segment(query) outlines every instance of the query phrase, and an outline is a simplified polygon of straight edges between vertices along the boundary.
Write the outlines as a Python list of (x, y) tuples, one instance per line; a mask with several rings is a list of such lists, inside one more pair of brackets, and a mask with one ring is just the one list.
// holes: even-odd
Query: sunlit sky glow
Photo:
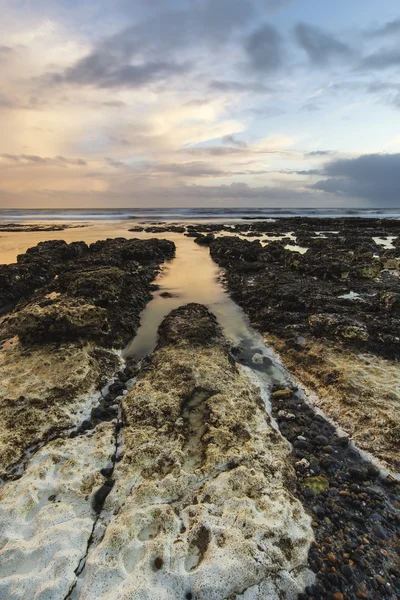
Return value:
[(358, 206), (400, 207), (400, 6), (398, 0), (131, 0), (0, 0), (1, 17), (0, 60), (0, 207), (57, 207), (234, 206)]

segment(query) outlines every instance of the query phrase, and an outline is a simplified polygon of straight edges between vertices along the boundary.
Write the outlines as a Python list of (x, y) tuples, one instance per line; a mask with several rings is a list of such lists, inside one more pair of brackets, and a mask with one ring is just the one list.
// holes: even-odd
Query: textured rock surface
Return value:
[(304, 255), (286, 249), (284, 242), (276, 241), (263, 246), (257, 241), (252, 242), (235, 237), (218, 238), (210, 247), (212, 258), (226, 270), (226, 280), (232, 296), (249, 314), (252, 324), (260, 330), (294, 342), (298, 336), (312, 335), (342, 344), (346, 348), (359, 351), (369, 351), (390, 359), (400, 359), (400, 306), (397, 300), (400, 288), (398, 273), (384, 268), (390, 256), (392, 263), (398, 250), (387, 250), (371, 241), (366, 242), (362, 231), (352, 230), (344, 237), (338, 236), (323, 238), (313, 235), (302, 241), (298, 234), (297, 243), (311, 245)]
[(294, 472), (287, 461), (290, 447), (273, 427), (257, 390), (245, 375), (229, 357), (214, 317), (199, 305), (189, 305), (171, 313), (161, 326), (159, 347), (147, 363), (136, 384), (123, 401), (125, 427), (122, 431), (123, 455), (114, 472), (116, 483), (106, 502), (106, 509), (114, 513), (103, 540), (89, 555), (84, 573), (72, 596), (86, 600), (137, 599), (175, 600), (182, 598), (202, 600), (247, 599), (294, 599), (313, 578), (306, 567), (309, 546), (313, 537), (309, 518), (292, 494)]
[[(67, 244), (62, 241), (43, 242), (19, 256), (17, 265), (3, 265), (0, 269), (0, 285), (3, 277), (3, 300), (14, 301), (24, 296), (14, 311), (3, 320), (0, 326), (0, 339), (4, 341), (0, 353), (0, 475), (22, 459), (26, 449), (78, 424), (89, 416), (92, 404), (101, 388), (118, 368), (119, 360), (114, 353), (104, 350), (102, 346), (123, 346), (136, 331), (140, 313), (150, 298), (151, 284), (162, 262), (174, 255), (174, 244), (165, 240), (127, 240), (118, 238), (95, 243), (89, 246), (82, 242)], [(97, 343), (101, 347), (95, 349), (92, 343)]]
[(80, 348), (73, 344), (57, 346), (44, 345), (38, 348), (28, 349), (15, 341), (0, 351), (0, 474), (23, 457), (24, 451), (30, 446), (45, 440), (51, 435), (78, 424), (89, 414), (93, 401), (97, 399), (98, 390), (118, 367), (119, 361), (117, 356), (108, 351), (91, 351), (88, 347)]
[(0, 328), (0, 339), (5, 339), (17, 332), (30, 343), (41, 343), (45, 341), (65, 341), (75, 338), (100, 342), (104, 345), (122, 347), (132, 338), (139, 324), (139, 315), (151, 297), (151, 284), (157, 273), (161, 263), (174, 257), (175, 245), (167, 240), (144, 240), (116, 238), (96, 242), (88, 246), (83, 242), (66, 243), (60, 240), (39, 243), (18, 258), (18, 263), (13, 265), (0, 265), (0, 309), (20, 301), (11, 319), (5, 319)]
[(305, 341), (301, 349), (286, 347), (285, 341), (269, 337), (267, 342), (272, 344), (284, 357), (286, 365), (294, 375), (316, 394), (312, 402), (320, 408), (349, 435), (353, 438), (359, 447), (379, 459), (385, 467), (400, 472), (400, 459), (398, 447), (400, 436), (400, 371), (398, 363), (368, 354), (356, 355), (311, 340)]
[[(400, 282), (397, 272), (387, 269), (387, 262), (397, 260), (398, 249), (388, 249), (374, 242), (380, 234), (375, 222), (357, 224), (350, 221), (342, 223), (339, 235), (326, 232), (324, 237), (318, 237), (315, 232), (328, 226), (322, 222), (313, 224), (314, 232), (306, 224), (292, 231), (298, 242), (310, 247), (304, 255), (287, 250), (281, 242), (275, 241), (266, 245), (237, 238), (220, 238), (211, 245), (211, 257), (225, 269), (225, 279), (230, 293), (248, 314), (252, 325), (267, 337), (268, 342), (278, 350), (286, 367), (303, 383), (318, 394), (317, 403), (361, 448), (370, 452), (393, 470), (399, 471), (398, 447), (400, 403), (398, 373), (398, 360), (400, 356)], [(399, 230), (399, 223), (387, 221), (385, 225), (394, 236)]]
[(28, 305), (10, 316), (7, 323), (7, 331), (12, 335), (18, 335), (21, 341), (28, 344), (38, 342), (72, 340), (78, 338), (86, 338), (102, 340), (109, 332), (106, 309), (77, 300), (61, 298), (56, 300), (58, 295), (54, 295), (55, 301), (43, 306), (33, 303)]
[(75, 571), (85, 555), (96, 517), (91, 505), (94, 494), (104, 481), (99, 471), (108, 464), (114, 449), (114, 427), (108, 424), (100, 425), (94, 435), (51, 442), (33, 457), (23, 477), (17, 481), (9, 483), (0, 490), (0, 599), (56, 600), (65, 598), (76, 579)]

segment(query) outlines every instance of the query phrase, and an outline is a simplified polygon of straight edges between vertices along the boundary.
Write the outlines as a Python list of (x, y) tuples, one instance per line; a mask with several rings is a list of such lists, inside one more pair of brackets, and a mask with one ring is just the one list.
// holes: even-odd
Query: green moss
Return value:
[(329, 487), (329, 482), (327, 478), (321, 475), (321, 476), (312, 477), (307, 479), (302, 484), (312, 490), (316, 495), (328, 489)]

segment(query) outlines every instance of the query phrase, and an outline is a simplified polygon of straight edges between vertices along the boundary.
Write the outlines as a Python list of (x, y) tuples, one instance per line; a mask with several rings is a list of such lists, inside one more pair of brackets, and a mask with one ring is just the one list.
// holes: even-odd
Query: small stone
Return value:
[(382, 539), (386, 539), (387, 537), (387, 535), (384, 529), (377, 523), (373, 525), (372, 529), (373, 533), (377, 538)]
[(357, 467), (351, 467), (347, 470), (352, 479), (360, 480), (363, 481), (368, 479), (368, 474), (365, 469)]
[(379, 476), (380, 472), (377, 466), (371, 463), (367, 466), (367, 470), (369, 474), (372, 478), (376, 478)]
[(284, 389), (280, 390), (277, 390), (273, 392), (272, 391), (271, 397), (273, 400), (284, 399), (288, 399), (292, 397), (293, 393), (293, 391), (289, 389)]
[(332, 597), (333, 600), (344, 600), (344, 597), (342, 593), (338, 592), (337, 592), (333, 594)]
[(337, 560), (336, 556), (332, 553), (329, 553), (327, 556), (327, 558), (331, 564), (336, 564)]
[(322, 446), (326, 446), (329, 445), (329, 439), (322, 435), (317, 435), (315, 438), (315, 442)]
[(342, 575), (343, 574), (346, 578), (347, 579), (352, 579), (353, 575), (353, 573), (352, 568), (348, 565), (343, 565), (341, 568)]

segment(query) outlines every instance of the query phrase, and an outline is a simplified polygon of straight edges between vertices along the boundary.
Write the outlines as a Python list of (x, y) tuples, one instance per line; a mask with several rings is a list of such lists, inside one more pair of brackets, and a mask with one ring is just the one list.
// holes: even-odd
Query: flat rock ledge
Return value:
[(120, 434), (122, 449), (113, 474), (115, 484), (104, 505), (104, 512), (111, 515), (101, 542), (89, 552), (85, 567), (71, 594), (71, 599), (100, 600), (239, 600), (294, 600), (314, 579), (307, 567), (308, 553), (313, 536), (310, 518), (292, 492), (295, 476), (289, 461), (290, 447), (273, 425), (257, 388), (253, 386), (243, 370), (230, 358), (220, 329), (213, 315), (203, 306), (192, 304), (173, 311), (164, 321), (159, 330), (159, 344), (153, 355), (146, 361), (136, 383), (124, 398), (122, 406), (124, 426)]
[(93, 406), (97, 403), (100, 391), (121, 366), (121, 360), (114, 348), (123, 348), (136, 332), (142, 311), (151, 297), (152, 283), (159, 270), (161, 263), (174, 257), (175, 245), (165, 240), (129, 240), (119, 238), (96, 242), (88, 246), (82, 242), (68, 244), (60, 240), (42, 242), (19, 257), (15, 265), (0, 265), (0, 307), (17, 305), (0, 323), (0, 478), (8, 480), (21, 474), (21, 466), (39, 446), (78, 427), (90, 417)]

